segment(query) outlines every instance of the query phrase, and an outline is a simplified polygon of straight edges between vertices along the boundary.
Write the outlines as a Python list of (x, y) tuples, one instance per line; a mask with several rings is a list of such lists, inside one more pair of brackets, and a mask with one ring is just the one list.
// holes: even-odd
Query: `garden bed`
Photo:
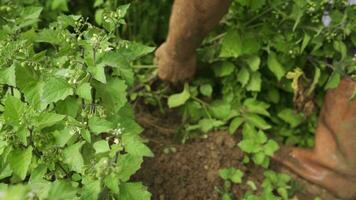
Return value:
[[(147, 186), (152, 195), (152, 199), (157, 200), (216, 200), (220, 199), (224, 190), (224, 182), (219, 176), (219, 170), (228, 167), (234, 167), (241, 170), (244, 174), (243, 180), (243, 184), (236, 185), (232, 185), (230, 192), (234, 199), (242, 199), (244, 194), (249, 193), (260, 195), (262, 192), (261, 185), (264, 179), (264, 169), (253, 164), (242, 164), (244, 154), (236, 145), (240, 139), (239, 134), (231, 135), (225, 132), (213, 132), (204, 137), (189, 139), (186, 143), (182, 144), (176, 137), (181, 124), (179, 113), (175, 110), (166, 112), (165, 114), (160, 113), (157, 109), (150, 110), (147, 106), (144, 107), (140, 106), (137, 116), (137, 120), (145, 129), (143, 136), (147, 141), (149, 146), (155, 155), (153, 158), (146, 158), (141, 169), (134, 175), (134, 180), (141, 181)], [(295, 177), (294, 176), (293, 188), (299, 188), (291, 192), (295, 194), (293, 200), (313, 200), (317, 197), (311, 193), (319, 193), (323, 200), (334, 200), (336, 199), (319, 188)], [(272, 163), (271, 169), (286, 171), (280, 168), (278, 164)], [(256, 188), (250, 184), (244, 184), (254, 182)]]

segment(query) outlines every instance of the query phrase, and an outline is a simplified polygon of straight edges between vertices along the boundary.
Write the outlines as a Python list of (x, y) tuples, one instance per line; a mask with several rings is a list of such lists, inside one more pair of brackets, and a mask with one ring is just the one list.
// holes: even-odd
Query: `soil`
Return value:
[[(264, 177), (264, 170), (252, 164), (247, 165), (242, 163), (244, 155), (236, 146), (239, 140), (238, 136), (233, 136), (224, 132), (215, 132), (208, 134), (208, 137), (200, 137), (188, 140), (186, 143), (182, 144), (174, 136), (181, 125), (181, 118), (178, 112), (173, 110), (168, 113), (163, 114), (156, 110), (150, 110), (149, 108), (140, 106), (137, 112), (137, 120), (145, 129), (142, 136), (147, 140), (147, 144), (155, 154), (155, 158), (146, 158), (141, 169), (133, 178), (136, 181), (142, 181), (148, 188), (152, 195), (152, 200), (216, 200), (221, 199), (221, 193), (224, 189), (224, 181), (217, 175), (220, 169), (228, 167), (234, 167), (239, 169), (244, 172), (243, 184), (237, 185), (233, 185), (230, 192), (235, 199), (242, 199), (244, 194), (248, 192), (259, 195), (261, 191), (259, 188), (263, 181)], [(304, 181), (298, 181), (301, 190), (296, 193), (294, 200), (313, 200), (315, 196), (307, 192), (320, 193), (320, 187), (312, 186)], [(334, 200), (337, 199), (323, 192), (323, 200)], [(252, 181), (258, 187), (255, 190), (245, 182)], [(281, 171), (280, 167), (276, 164), (272, 164), (272, 168)], [(307, 185), (308, 191), (301, 186)]]

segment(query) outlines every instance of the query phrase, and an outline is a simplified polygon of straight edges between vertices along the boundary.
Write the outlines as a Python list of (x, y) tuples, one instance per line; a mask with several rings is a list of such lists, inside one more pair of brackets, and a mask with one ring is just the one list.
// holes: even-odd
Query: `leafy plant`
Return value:
[(219, 175), (224, 181), (224, 187), (222, 191), (219, 192), (222, 193), (222, 199), (224, 200), (228, 200), (232, 199), (231, 195), (229, 193), (231, 189), (232, 184), (240, 184), (242, 183), (242, 179), (244, 175), (244, 173), (240, 170), (233, 167), (229, 167), (231, 168), (227, 168), (219, 170)]
[(261, 165), (266, 168), (269, 166), (270, 159), (268, 158), (271, 157), (279, 148), (279, 147), (278, 143), (273, 140), (267, 138), (267, 137), (263, 131), (258, 131), (253, 127), (247, 124), (246, 124), (243, 129), (243, 139), (238, 145), (242, 151), (252, 155), (252, 159), (255, 164), (260, 165)]
[(247, 200), (281, 200), (279, 199), (288, 200), (289, 198), (289, 190), (291, 187), (290, 185), (291, 179), (288, 175), (271, 171), (266, 171), (264, 174), (265, 178), (263, 183), (262, 185), (263, 191), (261, 195), (259, 196), (254, 195), (249, 193), (245, 194), (244, 198), (242, 199)]
[(106, 14), (114, 17), (119, 23), (102, 23), (103, 29), (90, 24), (82, 16), (68, 15), (59, 15), (55, 21), (47, 21), (49, 25), (42, 27), (37, 23), (43, 19), (41, 13), (45, 12), (40, 1), (35, 1), (30, 4), (14, 1), (1, 0), (0, 19), (0, 86), (0, 174), (2, 197), (6, 199), (113, 199), (150, 199), (150, 194), (140, 182), (130, 182), (130, 177), (139, 169), (144, 157), (153, 155), (149, 148), (141, 141), (139, 133), (143, 130), (134, 120), (133, 111), (127, 99), (127, 88), (133, 85), (134, 73), (130, 63), (153, 49), (139, 44), (122, 40), (115, 30), (124, 24), (124, 15), (129, 5), (119, 6)]

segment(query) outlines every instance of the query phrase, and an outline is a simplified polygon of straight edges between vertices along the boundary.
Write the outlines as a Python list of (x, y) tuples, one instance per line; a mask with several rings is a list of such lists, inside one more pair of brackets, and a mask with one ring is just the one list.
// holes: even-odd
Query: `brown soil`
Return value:
[[(242, 199), (243, 195), (247, 192), (255, 194), (260, 194), (260, 189), (254, 191), (246, 182), (252, 180), (259, 189), (264, 178), (263, 174), (264, 170), (251, 164), (247, 165), (241, 163), (244, 155), (236, 146), (238, 138), (223, 132), (217, 132), (211, 133), (205, 138), (202, 137), (190, 140), (184, 144), (180, 144), (173, 137), (180, 126), (180, 118), (178, 112), (173, 111), (164, 115), (158, 112), (140, 108), (137, 115), (137, 121), (146, 129), (142, 136), (148, 140), (148, 145), (155, 154), (155, 158), (146, 158), (140, 171), (134, 176), (134, 180), (142, 181), (149, 189), (152, 194), (152, 200), (214, 200), (221, 199), (221, 192), (224, 187), (224, 183), (218, 175), (219, 170), (226, 167), (234, 167), (243, 170), (244, 174), (243, 184), (232, 186), (230, 191), (235, 199)], [(314, 196), (306, 192), (299, 192), (298, 196), (293, 200), (313, 200)], [(332, 200), (336, 198), (328, 197), (322, 200)], [(273, 167), (279, 171), (277, 164)]]

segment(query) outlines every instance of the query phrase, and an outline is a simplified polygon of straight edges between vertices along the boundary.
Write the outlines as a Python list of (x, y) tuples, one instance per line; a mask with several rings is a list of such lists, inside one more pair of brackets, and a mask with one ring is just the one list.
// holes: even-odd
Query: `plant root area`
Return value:
[[(224, 182), (218, 175), (220, 169), (228, 167), (233, 167), (239, 169), (244, 172), (243, 183), (238, 185), (234, 184), (229, 190), (235, 200), (243, 199), (243, 195), (247, 192), (258, 195), (262, 192), (261, 185), (264, 179), (264, 169), (251, 164), (243, 164), (242, 162), (244, 155), (236, 145), (240, 138), (224, 132), (215, 132), (209, 133), (207, 138), (198, 137), (200, 138), (190, 139), (183, 144), (175, 136), (182, 124), (179, 112), (173, 110), (163, 114), (155, 109), (151, 110), (146, 106), (137, 106), (136, 111), (136, 116), (137, 120), (145, 130), (142, 135), (154, 154), (154, 158), (145, 158), (142, 168), (133, 177), (133, 181), (142, 181), (148, 188), (152, 195), (152, 200), (217, 200), (221, 199), (221, 191), (224, 191)], [(297, 185), (300, 189), (294, 192), (293, 200), (312, 200), (317, 196), (311, 195), (316, 193), (324, 200), (335, 200), (337, 199), (319, 188), (304, 181), (293, 175)], [(285, 172), (276, 164), (272, 162), (272, 169)], [(246, 182), (253, 182), (257, 188), (252, 187)]]

